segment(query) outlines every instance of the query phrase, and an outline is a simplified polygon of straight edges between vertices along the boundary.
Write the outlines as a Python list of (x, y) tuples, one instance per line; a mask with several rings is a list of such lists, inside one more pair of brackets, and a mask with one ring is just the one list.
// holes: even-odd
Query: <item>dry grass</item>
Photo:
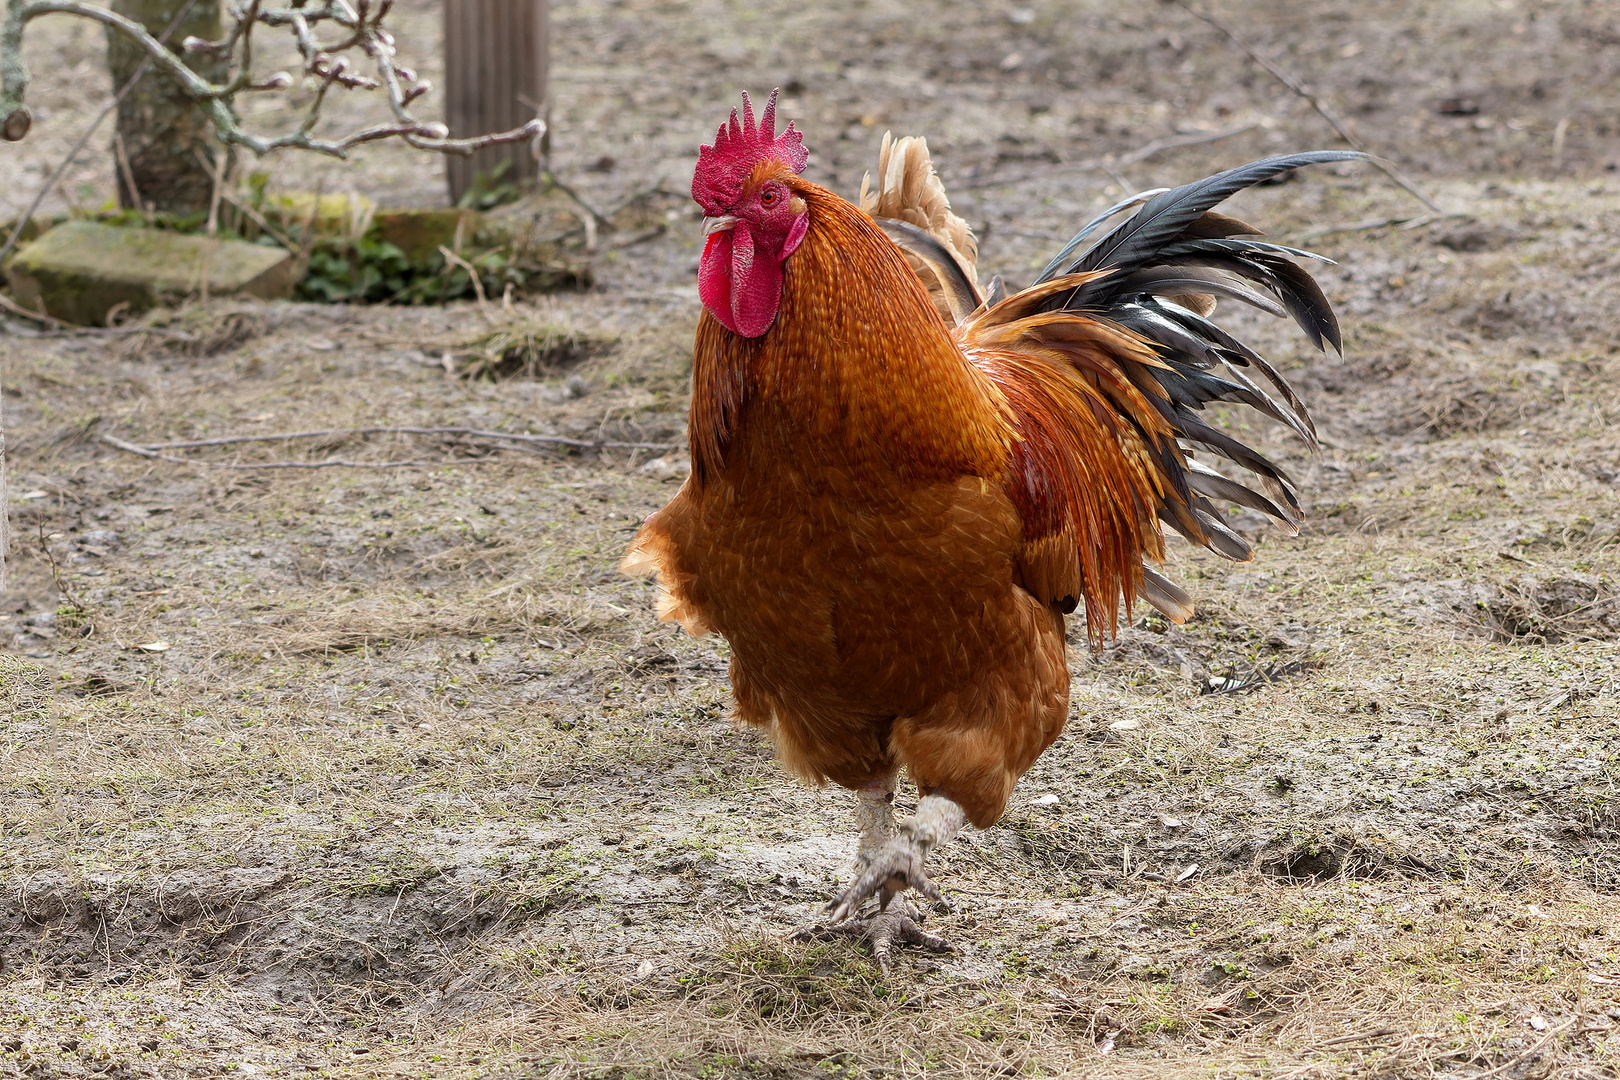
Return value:
[[(652, 622), (645, 588), (611, 573), (628, 533), (671, 489), (634, 459), (508, 454), (479, 469), (237, 479), (114, 455), (84, 435), (104, 426), (144, 439), (397, 421), (646, 433), (674, 424), (690, 326), (617, 309), (602, 319), (620, 344), (570, 369), (589, 384), (583, 398), (563, 393), (561, 373), (489, 383), (452, 377), (417, 346), (492, 332), (476, 317), (292, 309), (214, 357), (135, 360), (41, 343), (8, 353), (23, 488), (47, 492), (15, 507), (25, 529), (45, 536), (72, 601), (59, 594), (37, 540), (16, 561), (0, 769), (5, 968), (0, 1015), (29, 1017), (0, 1043), (67, 1073), (113, 1064), (143, 1076), (224, 1064), (346, 1075), (794, 1076), (1051, 1074), (1188, 1076), (1601, 1075), (1614, 1069), (1617, 914), (1616, 544), (1601, 465), (1613, 451), (1614, 358), (1555, 361), (1525, 422), (1388, 436), (1420, 392), (1393, 404), (1376, 380), (1404, 375), (1438, 394), (1456, 372), (1509, 371), (1506, 346), (1476, 343), (1467, 357), (1427, 345), (1426, 325), (1392, 318), (1368, 331), (1373, 359), (1309, 369), (1330, 446), (1319, 463), (1293, 459), (1317, 505), (1305, 536), (1260, 532), (1260, 558), (1241, 568), (1177, 547), (1169, 570), (1200, 596), (1201, 616), (1181, 629), (1144, 614), (1097, 658), (1077, 650), (1072, 729), (1028, 774), (1005, 821), (936, 853), (936, 875), (958, 906), (929, 924), (961, 946), (955, 955), (910, 959), (888, 980), (853, 946), (791, 942), (844, 870), (844, 800), (790, 787), (758, 740), (727, 725), (724, 648)], [(524, 324), (561, 326), (594, 300), (560, 298), (518, 316)], [(395, 456), (397, 447), (366, 442), (344, 454)]]
[[(1588, 440), (1520, 460), (1485, 432), (1424, 445), (1403, 457), (1336, 450), (1316, 476), (1322, 502), (1343, 507), (1303, 539), (1266, 538), (1256, 565), (1234, 571), (1180, 549), (1171, 568), (1207, 600), (1200, 619), (1180, 629), (1146, 617), (1081, 670), (1072, 732), (1024, 780), (1024, 795), (1058, 794), (1057, 808), (1020, 803), (1000, 825), (938, 852), (936, 873), (959, 907), (931, 924), (962, 947), (884, 979), (860, 950), (788, 939), (827, 894), (844, 858), (842, 801), (789, 788), (758, 741), (724, 724), (723, 656), (649, 622), (644, 594), (606, 571), (635, 520), (667, 490), (626, 463), (539, 462), (393, 478), (310, 477), (231, 486), (60, 442), (32, 452), (37, 476), (80, 454), (97, 476), (37, 509), (93, 631), (77, 645), (27, 631), (41, 663), (10, 660), (8, 694), (36, 694), (5, 721), (10, 942), (4, 1007), (28, 1018), (12, 1051), (71, 1070), (108, 1062), (157, 1075), (183, 1063), (235, 1061), (348, 1075), (524, 1073), (587, 1076), (1099, 1074), (1112, 1076), (1601, 1075), (1615, 1060), (1609, 987), (1620, 975), (1614, 885), (1613, 634), (1603, 619), (1615, 544), (1586, 506)], [(410, 375), (449, 410), (493, 400), (418, 364), (389, 369), (385, 344), (370, 364)], [(359, 395), (336, 393), (303, 406), (301, 427), (353, 418)], [(647, 390), (634, 383), (552, 409), (614, 411)], [(1509, 526), (1478, 508), (1504, 498), (1539, 510)], [(1542, 422), (1580, 421), (1582, 401), (1571, 397)], [(307, 371), (295, 352), (278, 361), (289, 387)], [(89, 525), (123, 530), (100, 556)], [(376, 393), (364, 364), (336, 376)], [(38, 556), (20, 568), (51, 597)], [(248, 412), (226, 395), (213, 415)], [(276, 332), (250, 346), (278, 356)], [(68, 692), (39, 696), (42, 676)], [(212, 380), (196, 367), (167, 378)]]
[[(886, 982), (870, 963), (851, 960), (842, 949), (757, 938), (721, 924), (708, 929), (688, 968), (675, 978), (652, 964), (636, 969), (595, 959), (587, 939), (503, 958), (521, 972), (522, 1005), (494, 1008), (464, 1031), (463, 1056), (502, 1044), (515, 1062), (551, 1075), (869, 1074), (874, 1070), (948, 1076), (1027, 1071), (1117, 1075), (1339, 1076), (1358, 1073), (1411, 1075), (1460, 1067), (1508, 1069), (1533, 1059), (1541, 1074), (1559, 1073), (1603, 1050), (1613, 1026), (1597, 976), (1613, 970), (1614, 915), (1592, 893), (1548, 877), (1514, 893), (1469, 892), (1450, 884), (1390, 887), (1355, 881), (1307, 889), (1252, 875), (1144, 900), (1096, 925), (1081, 905), (1052, 905), (1045, 917), (1092, 941), (1086, 978), (1019, 957), (995, 977), (967, 982), (926, 977)], [(1172, 939), (1149, 959), (1107, 947), (1121, 925), (1137, 921)]]

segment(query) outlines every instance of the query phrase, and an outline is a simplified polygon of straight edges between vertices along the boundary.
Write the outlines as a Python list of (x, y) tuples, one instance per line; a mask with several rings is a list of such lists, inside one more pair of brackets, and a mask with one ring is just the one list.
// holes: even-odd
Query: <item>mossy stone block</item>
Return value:
[(438, 253), (441, 246), (456, 250), (473, 242), (482, 225), (482, 215), (470, 209), (397, 209), (379, 211), (373, 219), (373, 236), (398, 247), (412, 264), (421, 266)]
[(377, 209), (371, 199), (359, 194), (325, 194), (318, 197), (312, 193), (291, 193), (272, 196), (262, 210), (283, 228), (300, 227), (307, 221), (311, 221), (316, 234), (322, 236), (363, 234)]
[[(24, 224), (18, 240), (18, 245), (29, 244), (51, 228), (53, 223), (48, 219), (42, 221), (38, 216), (33, 216)], [(0, 225), (0, 248), (4, 245), (16, 228), (16, 218)]]
[(24, 306), (79, 325), (104, 325), (109, 312), (123, 304), (132, 315), (162, 302), (202, 293), (218, 296), (246, 295), (269, 299), (290, 297), (294, 284), (294, 257), (282, 249), (241, 242), (157, 230), (120, 228), (87, 221), (72, 221), (52, 229), (17, 253), (5, 269), (16, 300)]

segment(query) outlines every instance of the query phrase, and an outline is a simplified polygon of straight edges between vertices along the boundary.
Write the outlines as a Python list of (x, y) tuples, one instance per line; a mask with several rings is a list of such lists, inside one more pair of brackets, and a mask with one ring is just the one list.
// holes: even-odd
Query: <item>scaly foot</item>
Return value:
[(921, 915), (902, 899), (865, 918), (850, 919), (832, 926), (807, 928), (797, 932), (793, 938), (800, 941), (827, 940), (838, 937), (849, 937), (870, 942), (874, 957), (885, 974), (890, 974), (893, 945), (918, 946), (936, 952), (952, 951), (950, 944), (942, 938), (922, 930), (918, 924)]
[(885, 909), (894, 895), (911, 887), (932, 901), (943, 902), (943, 896), (924, 873), (923, 862), (929, 850), (953, 837), (966, 822), (963, 807), (943, 796), (931, 794), (922, 798), (914, 815), (897, 824), (894, 834), (872, 853), (861, 852), (862, 864), (850, 888), (830, 906), (829, 918), (835, 924), (851, 918), (869, 896), (880, 893), (880, 908)]

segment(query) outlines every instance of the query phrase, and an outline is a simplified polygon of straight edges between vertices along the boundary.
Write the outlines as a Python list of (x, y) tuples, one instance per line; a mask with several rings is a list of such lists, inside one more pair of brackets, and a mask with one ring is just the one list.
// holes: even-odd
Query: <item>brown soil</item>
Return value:
[[(1333, 144), (1333, 132), (1309, 105), (1179, 5), (848, 5), (558, 4), (555, 169), (622, 227), (602, 235), (597, 289), (517, 304), (424, 309), (198, 305), (172, 316), (211, 347), (176, 350), (157, 337), (38, 337), (9, 322), (0, 349), (14, 543), (0, 629), (0, 1071), (37, 1077), (250, 1074), (840, 1077), (1076, 1073), (1116, 1076), (1614, 1076), (1620, 1063), (1620, 580), (1620, 129), (1620, 23), (1602, 2), (1211, 4), (1209, 9), (1314, 93), (1448, 212), (1438, 219), (1374, 169), (1323, 170), (1242, 196), (1236, 212), (1338, 260), (1322, 278), (1346, 325), (1346, 357), (1320, 358), (1268, 320), (1229, 316), (1299, 383), (1325, 437), (1320, 458), (1244, 417), (1231, 418), (1302, 478), (1312, 517), (1296, 539), (1237, 516), (1260, 550), (1244, 567), (1176, 547), (1169, 567), (1202, 608), (1185, 628), (1142, 616), (1096, 657), (1075, 639), (1072, 725), (1022, 783), (1005, 820), (937, 852), (934, 874), (954, 906), (927, 919), (958, 951), (907, 957), (885, 978), (858, 946), (792, 942), (849, 871), (849, 797), (795, 787), (758, 738), (727, 723), (726, 647), (653, 621), (650, 588), (613, 572), (626, 538), (679, 483), (695, 298), (696, 209), (682, 196), (693, 158), (741, 88), (780, 86), (812, 149), (811, 175), (853, 195), (885, 129), (925, 134), (992, 270), (1025, 282), (1077, 223), (1129, 185), (1168, 184), (1268, 152)], [(15, 208), (97, 108), (100, 35), (59, 17), (36, 24), (36, 132), (4, 154)], [(196, 465), (139, 458), (108, 445), (408, 423), (664, 445), (586, 453), (449, 436), (355, 436), (173, 451)], [(277, 161), (277, 182), (357, 189), (387, 203), (441, 199), (437, 164), (375, 146), (352, 165)], [(65, 192), (92, 207), (111, 193), (111, 165), (97, 148)], [(430, 59), (438, 17), (420, 1), (403, 11), (402, 49)], [(396, 469), (251, 470), (226, 465), (326, 459), (441, 463)], [(1247, 131), (1120, 164), (1153, 140), (1249, 126)], [(548, 344), (505, 361), (489, 348), (496, 332)], [(496, 381), (451, 373), (474, 361)]]

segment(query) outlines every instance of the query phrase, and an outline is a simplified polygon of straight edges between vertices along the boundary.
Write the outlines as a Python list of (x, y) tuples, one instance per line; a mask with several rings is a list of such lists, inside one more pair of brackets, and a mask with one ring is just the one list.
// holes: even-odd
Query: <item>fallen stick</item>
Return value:
[(454, 459), (363, 462), (340, 458), (329, 458), (314, 462), (281, 461), (250, 463), (224, 463), (188, 458), (161, 452), (167, 450), (327, 436), (371, 434), (452, 434), (502, 441), (562, 446), (585, 449), (672, 449), (674, 444), (664, 444), (605, 441), (594, 442), (560, 437), (484, 431), (462, 428), (377, 427), (269, 434), (260, 436), (227, 436), (219, 438), (142, 446), (105, 434), (100, 435), (101, 441), (117, 449), (151, 459), (206, 468), (242, 470), (267, 469), (313, 469), (341, 467), (379, 469), (480, 465), (493, 463), (494, 459)]
[(1120, 157), (1102, 157), (1057, 164), (1043, 169), (1016, 175), (949, 182), (950, 190), (972, 190), (1027, 181), (1066, 172), (1083, 171), (1113, 171), (1137, 164), (1165, 150), (1215, 142), (1253, 130), (1256, 125), (1247, 124), (1215, 132), (1202, 132), (1157, 138)]
[(221, 463), (189, 459), (161, 453), (103, 434), (100, 440), (118, 449), (145, 457), (177, 464), (216, 469), (313, 469), (343, 467), (379, 469), (493, 464), (493, 459), (462, 459), (393, 461), (387, 462), (358, 462), (345, 459), (330, 458), (317, 462)]
[(0, 293), (0, 307), (50, 328), (40, 332), (42, 336), (115, 336), (139, 333), (146, 333), (191, 343), (195, 341), (194, 336), (185, 332), (143, 326), (97, 327), (83, 327), (24, 307)]
[(472, 437), (520, 442), (558, 445), (586, 449), (633, 449), (666, 450), (675, 448), (675, 444), (661, 443), (580, 440), (559, 436), (515, 433), (456, 427), (377, 426), (345, 429), (330, 429), (250, 435), (238, 435), (146, 445), (145, 450), (170, 450), (253, 442), (279, 441), (303, 438), (381, 434), (440, 435), (463, 435)]
[(1429, 214), (1415, 217), (1392, 217), (1368, 219), (1343, 225), (1328, 226), (1310, 230), (1291, 237), (1295, 242), (1302, 243), (1333, 235), (1386, 228), (1395, 228), (1401, 231), (1414, 230), (1450, 217), (1466, 217), (1466, 215)]
[(1499, 1075), (1531, 1059), (1554, 1037), (1575, 1023), (1581, 1017), (1575, 1016), (1557, 1025), (1550, 1027), (1540, 1039), (1526, 1050), (1501, 1065), (1486, 1071), (1473, 1074), (1465, 1080), (1480, 1080)]

